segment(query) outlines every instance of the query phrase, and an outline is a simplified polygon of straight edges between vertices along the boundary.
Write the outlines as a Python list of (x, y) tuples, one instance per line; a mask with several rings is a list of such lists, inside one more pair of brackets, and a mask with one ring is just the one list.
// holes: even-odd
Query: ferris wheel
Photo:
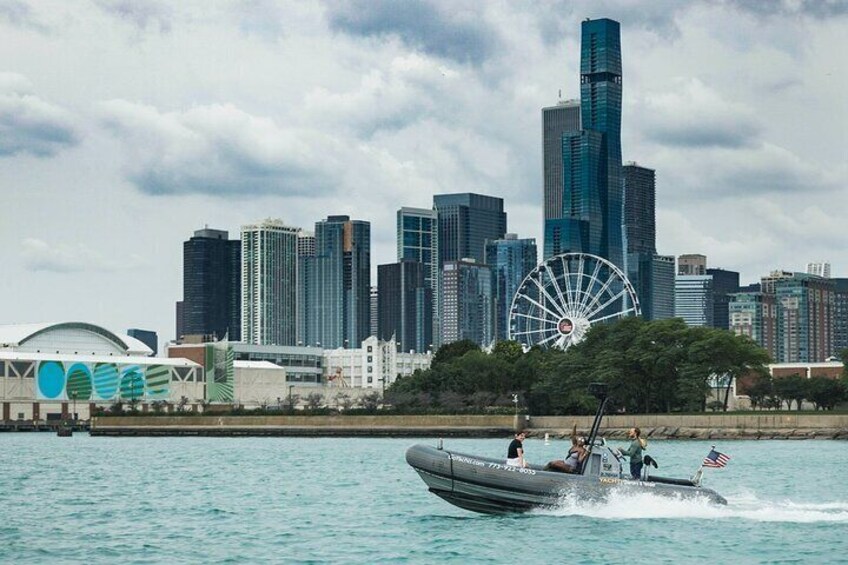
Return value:
[(595, 324), (640, 313), (639, 301), (634, 288), (623, 271), (612, 263), (598, 256), (584, 253), (567, 253), (550, 258), (538, 266), (525, 277), (513, 299), (510, 311), (509, 328), (509, 339), (520, 342), (526, 349), (534, 346), (566, 348), (581, 341), (590, 327)]

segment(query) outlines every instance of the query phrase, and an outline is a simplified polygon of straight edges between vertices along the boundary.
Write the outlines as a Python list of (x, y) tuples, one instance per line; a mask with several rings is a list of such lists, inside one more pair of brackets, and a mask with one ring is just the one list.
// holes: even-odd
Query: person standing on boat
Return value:
[(510, 466), (525, 467), (527, 466), (524, 456), (523, 442), (526, 438), (526, 433), (522, 430), (520, 430), (515, 433), (515, 437), (509, 445), (507, 456), (506, 465)]
[(641, 430), (637, 427), (629, 429), (628, 437), (631, 441), (629, 448), (620, 450), (621, 454), (628, 457), (630, 461), (630, 474), (633, 479), (640, 479), (643, 466), (643, 452), (645, 444), (641, 438)]

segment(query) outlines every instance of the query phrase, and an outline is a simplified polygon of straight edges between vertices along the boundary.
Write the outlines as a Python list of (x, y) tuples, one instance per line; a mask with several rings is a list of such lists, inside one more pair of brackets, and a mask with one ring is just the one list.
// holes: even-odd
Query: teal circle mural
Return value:
[(140, 399), (144, 397), (144, 376), (138, 367), (132, 367), (125, 370), (121, 378), (120, 387), (120, 396), (122, 400)]
[(95, 366), (93, 378), (94, 389), (98, 398), (102, 400), (108, 400), (114, 398), (118, 390), (119, 376), (118, 370), (115, 364), (107, 363), (100, 363)]
[(92, 387), (91, 373), (86, 365), (77, 363), (68, 370), (67, 376), (66, 395), (68, 399), (83, 400), (87, 400), (91, 399)]
[(53, 361), (39, 363), (38, 374), (38, 388), (40, 393), (44, 398), (53, 399), (58, 398), (61, 394), (64, 388), (65, 382), (65, 376), (63, 367), (60, 363)]

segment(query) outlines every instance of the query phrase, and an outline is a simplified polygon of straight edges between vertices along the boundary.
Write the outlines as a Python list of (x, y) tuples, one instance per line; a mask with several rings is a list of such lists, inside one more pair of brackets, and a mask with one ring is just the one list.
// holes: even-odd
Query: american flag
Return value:
[(730, 458), (729, 456), (721, 453), (713, 449), (712, 448), (708, 455), (704, 458), (703, 462), (703, 466), (709, 467), (720, 468), (725, 467)]

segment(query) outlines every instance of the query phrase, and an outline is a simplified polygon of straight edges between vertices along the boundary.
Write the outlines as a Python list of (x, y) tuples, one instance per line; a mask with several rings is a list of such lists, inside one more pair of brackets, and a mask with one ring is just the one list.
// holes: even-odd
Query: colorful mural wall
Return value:
[(37, 363), (36, 376), (36, 397), (41, 400), (112, 401), (116, 400), (129, 401), (133, 400), (148, 401), (168, 399), (170, 393), (171, 371), (170, 366), (109, 363), (84, 363), (78, 362), (68, 363), (57, 361), (42, 361)]
[(217, 342), (206, 345), (205, 362), (207, 385), (207, 399), (212, 402), (229, 403), (233, 402), (234, 396), (234, 352), (231, 346), (226, 342)]

